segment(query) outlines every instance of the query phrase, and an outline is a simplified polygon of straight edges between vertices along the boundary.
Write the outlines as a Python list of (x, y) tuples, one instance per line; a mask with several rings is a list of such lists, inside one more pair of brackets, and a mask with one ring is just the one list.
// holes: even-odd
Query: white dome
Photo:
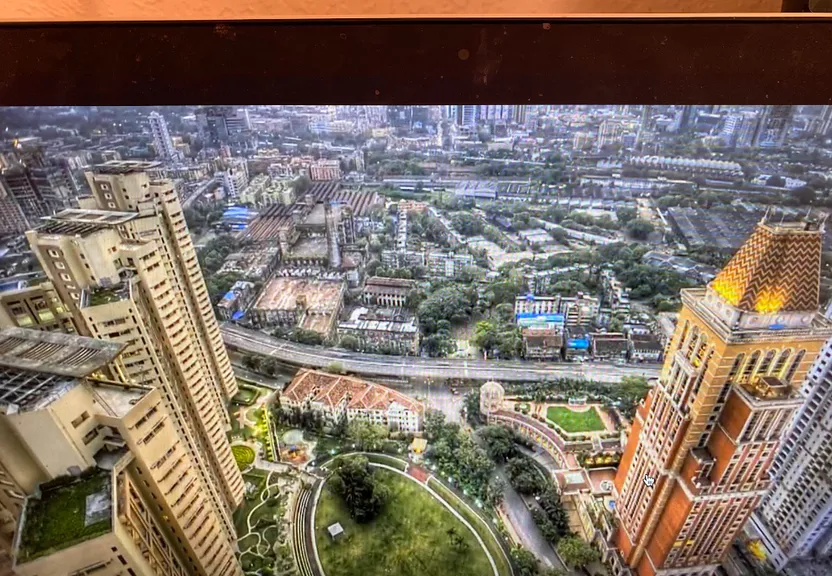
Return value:
[(480, 412), (486, 415), (501, 409), (505, 393), (503, 386), (495, 381), (489, 381), (482, 385), (480, 389)]

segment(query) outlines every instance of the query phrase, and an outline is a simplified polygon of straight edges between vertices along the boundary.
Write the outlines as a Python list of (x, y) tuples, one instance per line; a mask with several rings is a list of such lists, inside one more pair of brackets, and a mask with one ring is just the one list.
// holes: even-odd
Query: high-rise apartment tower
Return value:
[(113, 341), (29, 329), (13, 328), (0, 331), (0, 485), (0, 519), (0, 572), (11, 570), (19, 576), (98, 575), (169, 576), (241, 576), (233, 539), (228, 537), (198, 466), (160, 389), (125, 383), (124, 345)]
[(243, 498), (243, 480), (234, 460), (225, 434), (229, 422), (225, 405), (238, 389), (218, 328), (197, 259), (172, 181), (155, 178), (156, 163), (113, 162), (95, 167), (86, 177), (94, 197), (82, 200), (82, 209), (66, 210), (48, 219), (42, 226), (27, 233), (28, 240), (57, 293), (69, 311), (80, 334), (121, 343), (126, 347), (121, 359), (127, 382), (158, 389), (185, 448), (191, 457), (222, 522), (226, 538), (234, 538), (231, 514)]
[(832, 323), (818, 313), (823, 225), (810, 221), (775, 225), (764, 220), (707, 288), (682, 290), (683, 305), (659, 380), (638, 410), (616, 479), (616, 508), (620, 521), (615, 540), (622, 560), (637, 576), (710, 576), (717, 570), (734, 538), (770, 486), (769, 472), (782, 436), (802, 401), (796, 389), (832, 331)]
[(174, 147), (165, 118), (157, 112), (151, 112), (148, 119), (153, 139), (154, 147), (158, 156), (169, 161), (175, 161), (180, 160), (180, 155), (178, 150)]
[(769, 561), (778, 570), (782, 570), (795, 560), (832, 556), (832, 340), (826, 344), (799, 391), (805, 403), (798, 413), (790, 430), (784, 437), (781, 448), (772, 465), (773, 486), (752, 518), (751, 527), (759, 533)]

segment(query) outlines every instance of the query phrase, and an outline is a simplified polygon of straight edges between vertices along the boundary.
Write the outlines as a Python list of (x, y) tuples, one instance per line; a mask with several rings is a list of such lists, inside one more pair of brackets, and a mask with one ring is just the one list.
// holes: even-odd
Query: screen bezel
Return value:
[(0, 25), (0, 53), (4, 54), (5, 73), (0, 76), (0, 105), (314, 104), (636, 104), (640, 103), (693, 104), (820, 104), (832, 102), (832, 18), (688, 17), (634, 18), (590, 18), (475, 20), (372, 20), (235, 22), (14, 24)]

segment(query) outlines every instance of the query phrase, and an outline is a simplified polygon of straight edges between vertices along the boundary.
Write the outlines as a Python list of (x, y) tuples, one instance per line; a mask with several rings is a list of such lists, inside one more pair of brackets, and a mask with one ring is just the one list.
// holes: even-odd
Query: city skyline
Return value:
[(823, 470), (828, 457), (830, 306), (832, 299), (832, 106), (548, 105), (210, 106), (0, 108), (0, 433), (0, 576), (77, 574), (373, 576), (384, 573), (441, 573), (458, 564), (461, 576), (560, 576), (564, 575), (665, 576), (818, 576), (832, 565), (832, 494)]

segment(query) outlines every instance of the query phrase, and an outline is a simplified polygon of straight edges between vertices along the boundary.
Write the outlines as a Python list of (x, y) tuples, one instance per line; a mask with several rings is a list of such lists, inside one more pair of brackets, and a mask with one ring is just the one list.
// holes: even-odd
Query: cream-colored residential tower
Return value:
[(86, 176), (94, 197), (81, 200), (82, 209), (67, 210), (45, 220), (41, 226), (27, 233), (28, 240), (58, 295), (72, 314), (79, 333), (124, 345), (121, 361), (125, 382), (157, 389), (183, 447), (191, 459), (226, 540), (233, 543), (235, 536), (231, 513), (242, 501), (244, 486), (225, 434), (229, 422), (225, 405), (238, 389), (217, 325), (174, 186), (169, 180), (157, 179), (153, 163), (113, 162), (94, 167)]
[(13, 571), (20, 576), (56, 576), (90, 574), (105, 576), (241, 576), (233, 541), (228, 538), (193, 455), (179, 434), (175, 416), (169, 411), (162, 389), (124, 383), (123, 344), (61, 333), (12, 328), (0, 332), (0, 512), (7, 520), (0, 547), (11, 553)]

